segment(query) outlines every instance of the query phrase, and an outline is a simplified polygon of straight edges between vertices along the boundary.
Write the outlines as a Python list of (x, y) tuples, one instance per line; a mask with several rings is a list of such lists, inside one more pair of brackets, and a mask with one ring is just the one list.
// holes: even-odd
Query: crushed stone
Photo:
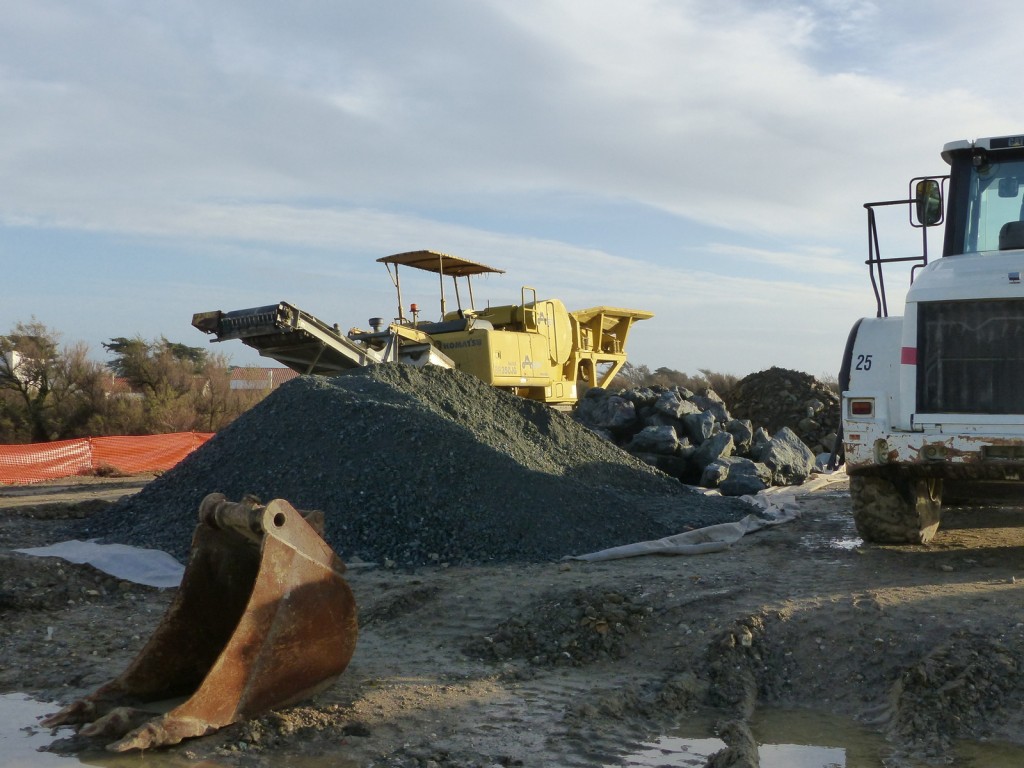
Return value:
[(741, 518), (752, 511), (743, 501), (700, 495), (593, 434), (568, 415), (489, 386), (466, 373), (385, 363), (329, 378), (302, 376), (282, 386), (176, 466), (134, 495), (81, 523), (79, 536), (160, 549), (185, 562), (202, 498), (217, 491), (235, 501), (250, 493), (266, 502), (281, 497), (297, 508), (325, 511), (325, 539), (345, 561), (367, 561), (396, 566), (498, 562), (541, 562)]

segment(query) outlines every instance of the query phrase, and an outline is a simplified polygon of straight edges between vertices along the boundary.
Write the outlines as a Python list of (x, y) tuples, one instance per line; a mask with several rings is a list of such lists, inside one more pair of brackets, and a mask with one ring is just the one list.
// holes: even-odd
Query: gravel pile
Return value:
[(495, 389), (459, 371), (388, 364), (365, 368), (334, 378), (301, 377), (281, 387), (166, 474), (83, 525), (79, 535), (165, 550), (183, 561), (187, 556), (200, 502), (210, 492), (221, 492), (234, 501), (251, 492), (265, 502), (281, 497), (300, 509), (320, 509), (326, 513), (326, 540), (343, 558), (403, 566), (437, 563), (540, 562), (744, 517), (752, 508), (737, 500), (703, 497), (591, 433), (565, 414)]

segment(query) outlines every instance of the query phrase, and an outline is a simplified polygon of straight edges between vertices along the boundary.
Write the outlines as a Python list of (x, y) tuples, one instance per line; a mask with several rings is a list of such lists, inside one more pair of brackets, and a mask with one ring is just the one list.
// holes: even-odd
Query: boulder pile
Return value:
[(711, 388), (695, 393), (683, 387), (645, 387), (613, 392), (600, 388), (590, 389), (579, 403), (574, 415), (582, 424), (647, 463), (688, 484), (719, 489), (723, 495), (736, 496), (755, 493), (773, 485), (802, 485), (834, 441), (839, 415), (838, 398), (826, 387), (806, 374), (775, 368), (743, 378), (735, 387), (732, 410)]

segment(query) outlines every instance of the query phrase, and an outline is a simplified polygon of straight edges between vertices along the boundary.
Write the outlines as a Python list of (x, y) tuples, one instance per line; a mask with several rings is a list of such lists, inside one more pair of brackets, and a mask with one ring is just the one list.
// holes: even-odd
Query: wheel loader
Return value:
[[(194, 314), (192, 326), (214, 336), (214, 342), (236, 339), (302, 374), (336, 375), (354, 367), (386, 362), (401, 362), (418, 366), (429, 364), (464, 370), (489, 384), (559, 408), (569, 408), (578, 400), (582, 387), (607, 386), (625, 363), (627, 335), (635, 322), (653, 317), (652, 312), (603, 306), (569, 312), (560, 299), (538, 299), (535, 288), (521, 287), (519, 303), (476, 308), (472, 279), (481, 275), (502, 274), (503, 270), (437, 251), (421, 250), (381, 257), (397, 293), (397, 314), (390, 322), (378, 317), (369, 320), (370, 329), (354, 328), (346, 333), (287, 302), (227, 312), (215, 311)], [(426, 319), (417, 304), (403, 304), (402, 268), (436, 274), (440, 288), (440, 313), (436, 320)], [(451, 280), (456, 306), (449, 310), (446, 280)]]
[[(842, 439), (856, 525), (864, 540), (882, 543), (927, 543), (938, 530), (943, 492), (970, 482), (974, 493), (985, 493), (987, 483), (1024, 480), (1024, 281), (1024, 136), (1004, 136), (948, 143), (941, 151), (950, 173), (911, 179), (906, 198), (864, 204), (868, 214), (868, 266), (877, 306), (876, 317), (858, 320), (849, 334), (839, 378), (842, 395)], [(921, 255), (882, 257), (879, 247), (877, 214), (887, 207), (905, 208), (911, 225), (920, 230)], [(890, 316), (883, 267), (909, 266), (911, 282), (902, 316)], [(929, 234), (944, 231), (941, 258), (929, 260)]]

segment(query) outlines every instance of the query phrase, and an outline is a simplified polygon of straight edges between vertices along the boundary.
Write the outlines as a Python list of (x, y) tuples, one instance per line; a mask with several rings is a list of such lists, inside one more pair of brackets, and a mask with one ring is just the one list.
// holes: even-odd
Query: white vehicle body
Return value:
[[(878, 317), (859, 320), (850, 333), (840, 378), (843, 395), (843, 446), (853, 494), (855, 516), (876, 517), (878, 497), (901, 498), (908, 523), (907, 541), (927, 541), (937, 527), (942, 480), (1021, 480), (1024, 475), (1024, 248), (1024, 137), (1002, 137), (947, 144), (942, 155), (951, 165), (950, 176), (914, 179), (909, 200), (868, 204), (872, 251), (868, 261), (879, 307)], [(909, 204), (912, 224), (922, 227), (924, 254), (918, 258), (882, 259), (878, 256), (872, 206)], [(902, 318), (888, 316), (882, 265), (889, 262), (916, 260)], [(928, 262), (928, 233), (943, 223), (940, 209), (943, 189), (948, 189), (943, 257)], [(857, 521), (866, 539), (889, 540), (905, 537), (873, 531), (871, 522)], [(901, 514), (892, 507), (884, 515)]]

